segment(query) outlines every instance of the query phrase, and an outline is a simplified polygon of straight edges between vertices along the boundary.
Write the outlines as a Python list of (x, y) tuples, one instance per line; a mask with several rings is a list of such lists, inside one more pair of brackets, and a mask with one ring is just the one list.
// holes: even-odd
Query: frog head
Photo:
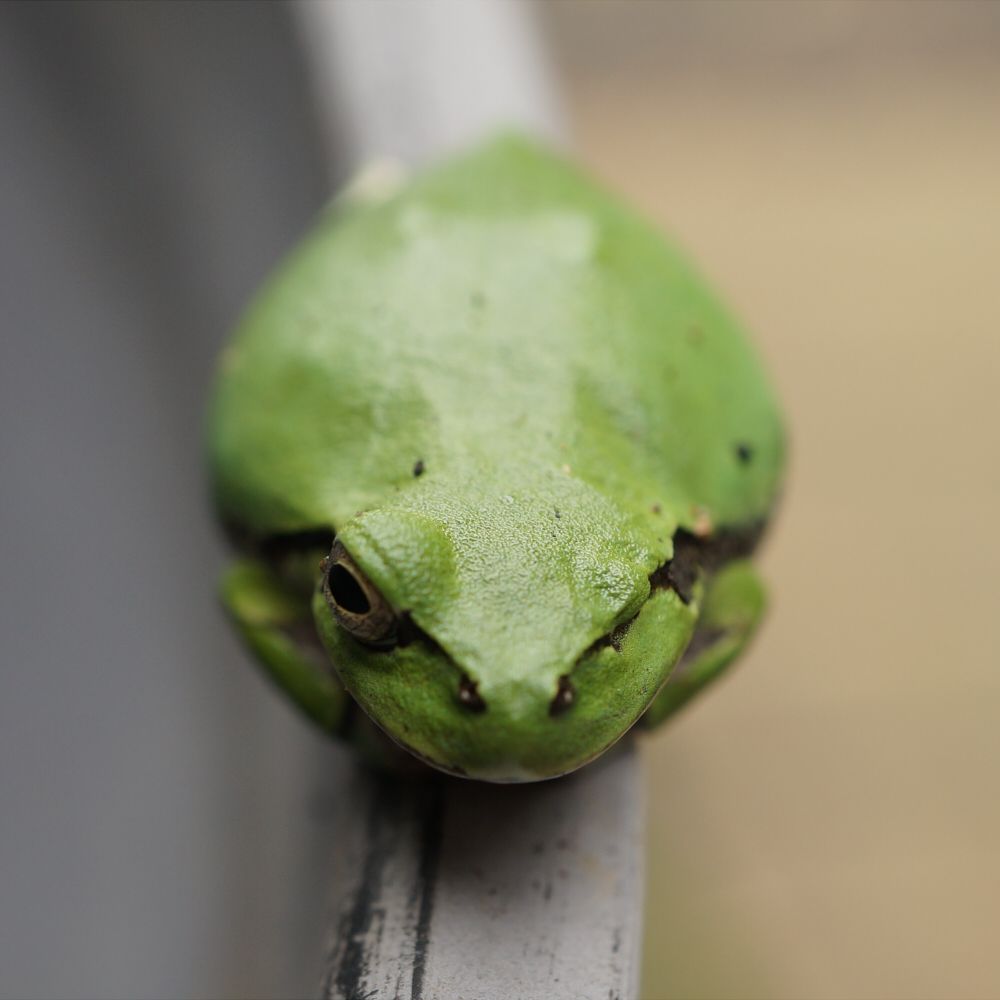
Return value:
[(662, 561), (646, 532), (595, 489), (559, 468), (467, 469), (460, 479), (428, 473), (384, 505), (360, 513), (340, 527), (314, 596), (313, 610), (320, 635), (345, 686), (374, 722), (400, 745), (439, 769), (495, 782), (533, 780), (569, 772), (601, 753), (632, 727), (657, 692), (690, 639), (696, 612), (671, 589), (651, 589), (649, 576)]

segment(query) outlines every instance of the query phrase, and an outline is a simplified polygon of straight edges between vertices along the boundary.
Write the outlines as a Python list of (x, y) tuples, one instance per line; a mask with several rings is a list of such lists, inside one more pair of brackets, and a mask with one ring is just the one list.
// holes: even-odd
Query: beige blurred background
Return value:
[(567, 88), (575, 138), (587, 163), (673, 234), (753, 331), (779, 389), (791, 429), (793, 457), (784, 504), (763, 556), (773, 595), (773, 611), (750, 657), (681, 721), (646, 742), (651, 820), (645, 997), (919, 998), (1000, 997), (1000, 639), (1000, 547), (995, 519), (1000, 508), (1000, 4), (578, 3), (539, 5)]

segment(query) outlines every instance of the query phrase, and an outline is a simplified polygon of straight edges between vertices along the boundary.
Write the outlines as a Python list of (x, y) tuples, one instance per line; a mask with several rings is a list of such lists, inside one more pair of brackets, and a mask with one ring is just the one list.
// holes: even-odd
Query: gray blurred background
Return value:
[[(222, 550), (210, 518), (202, 467), (201, 427), (214, 356), (249, 293), (322, 204), (329, 190), (291, 17), (281, 5), (1, 4), (0, 14), (0, 300), (4, 314), (0, 372), (0, 459), (2, 463), (4, 685), (0, 708), (0, 993), (8, 997), (268, 995), (279, 989), (314, 989), (319, 967), (322, 912), (300, 915), (321, 858), (308, 855), (309, 807), (301, 783), (282, 774), (318, 767), (329, 752), (257, 681), (224, 626), (214, 592)], [(286, 932), (288, 925), (314, 933), (311, 942)]]
[[(579, 157), (677, 238), (753, 330), (789, 412), (795, 458), (782, 513), (763, 557), (775, 608), (761, 639), (733, 677), (668, 730), (645, 741), (651, 799), (645, 997), (1000, 997), (1000, 793), (1000, 641), (994, 624), (1000, 591), (1000, 403), (1000, 4), (552, 3), (525, 7), (538, 20), (566, 100)], [(4, 560), (0, 630), (6, 646), (0, 714), (0, 996), (307, 996), (319, 980), (330, 825), (346, 755), (315, 738), (253, 672), (218, 612), (214, 583), (224, 554), (211, 521), (201, 466), (201, 422), (214, 356), (244, 302), (351, 166), (329, 139), (331, 112), (316, 105), (294, 6), (274, 4), (6, 4), (0, 5), (0, 539)]]

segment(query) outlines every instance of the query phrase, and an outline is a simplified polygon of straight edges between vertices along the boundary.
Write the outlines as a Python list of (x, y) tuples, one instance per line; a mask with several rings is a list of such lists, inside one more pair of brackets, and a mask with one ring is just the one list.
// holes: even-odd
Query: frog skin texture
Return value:
[(416, 758), (444, 771), (490, 781), (534, 781), (570, 772), (598, 756), (639, 722), (656, 726), (719, 675), (748, 642), (764, 611), (764, 591), (748, 559), (776, 502), (785, 442), (779, 410), (755, 353), (735, 322), (676, 250), (655, 230), (562, 158), (521, 136), (504, 136), (414, 177), (392, 195), (340, 197), (260, 292), (222, 356), (210, 416), (210, 456), (217, 507), (240, 555), (223, 582), (223, 598), (238, 628), (269, 674), (323, 730), (352, 739), (372, 758), (391, 764)]

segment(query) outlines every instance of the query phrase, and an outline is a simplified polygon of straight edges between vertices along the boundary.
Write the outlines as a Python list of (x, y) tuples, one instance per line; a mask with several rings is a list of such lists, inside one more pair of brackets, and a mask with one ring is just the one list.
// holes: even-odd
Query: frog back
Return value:
[(211, 454), (218, 502), (226, 519), (261, 535), (335, 526), (403, 491), (419, 489), (422, 476), (453, 484), (530, 480), (531, 470), (581, 479), (661, 538), (680, 527), (704, 535), (719, 527), (753, 525), (766, 517), (778, 487), (783, 445), (779, 413), (758, 361), (741, 330), (684, 259), (663, 237), (563, 159), (525, 139), (508, 136), (417, 177), (394, 196), (376, 205), (337, 201), (259, 295), (223, 356), (211, 418)]

